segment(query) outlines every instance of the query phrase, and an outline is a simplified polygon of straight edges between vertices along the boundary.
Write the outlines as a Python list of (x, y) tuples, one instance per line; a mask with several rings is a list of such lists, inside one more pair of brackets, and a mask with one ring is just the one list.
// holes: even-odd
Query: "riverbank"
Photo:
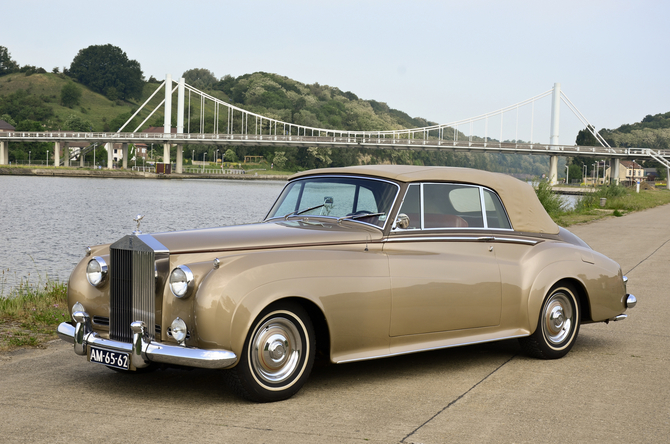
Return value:
[(577, 224), (586, 223), (609, 217), (620, 217), (626, 214), (641, 211), (670, 203), (670, 190), (663, 188), (659, 189), (645, 184), (638, 194), (633, 188), (628, 188), (620, 185), (602, 186), (596, 188), (589, 192), (584, 193), (573, 208), (567, 209), (565, 202), (556, 192), (556, 187), (552, 187), (546, 182), (540, 182), (535, 188), (540, 201), (549, 215), (559, 226), (566, 227)]
[(0, 352), (25, 347), (38, 347), (51, 340), (56, 339), (56, 328), (58, 324), (68, 319), (70, 315), (67, 306), (67, 287), (65, 283), (49, 281), (45, 284), (40, 283), (33, 285), (24, 281), (20, 286), (12, 290), (7, 297), (0, 297)]
[(151, 172), (146, 172), (118, 169), (113, 170), (101, 169), (70, 168), (66, 167), (41, 167), (37, 168), (24, 166), (5, 166), (0, 167), (0, 175), (23, 176), (64, 177), (99, 178), (147, 179), (165, 179), (174, 180), (197, 179), (251, 180), (269, 180), (286, 181), (290, 175), (276, 175), (252, 173), (242, 174), (158, 174)]

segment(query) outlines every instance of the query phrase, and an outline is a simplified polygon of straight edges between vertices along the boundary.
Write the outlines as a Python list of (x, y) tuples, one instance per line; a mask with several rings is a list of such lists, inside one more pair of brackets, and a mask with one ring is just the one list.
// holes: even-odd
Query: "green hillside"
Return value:
[[(117, 115), (130, 112), (135, 105), (130, 103), (118, 101), (114, 102), (99, 94), (93, 92), (84, 86), (78, 85), (82, 92), (79, 104), (70, 108), (60, 104), (61, 89), (68, 83), (73, 83), (72, 79), (62, 74), (44, 73), (27, 76), (21, 73), (17, 73), (0, 77), (0, 100), (6, 101), (24, 92), (36, 102), (30, 103), (28, 107), (44, 107), (53, 110), (47, 119), (37, 119), (44, 126), (45, 130), (53, 130), (64, 129), (63, 124), (72, 114), (91, 123), (93, 131), (103, 131), (105, 123), (114, 119)], [(6, 109), (0, 101), (0, 115), (9, 114), (17, 124), (21, 121), (20, 114), (15, 117), (16, 111)]]
[[(380, 101), (361, 99), (354, 93), (318, 83), (307, 85), (280, 75), (259, 72), (236, 77), (227, 76), (201, 87), (212, 96), (265, 116), (297, 124), (323, 128), (349, 130), (386, 130), (419, 127), (435, 123), (423, 118), (411, 116)], [(116, 131), (156, 89), (160, 83), (146, 82), (141, 99), (131, 101), (111, 100), (105, 96), (94, 92), (62, 73), (15, 72), (0, 76), (0, 119), (4, 116), (20, 130), (45, 130)], [(219, 156), (228, 151), (227, 160), (240, 159), (247, 155), (261, 155), (289, 170), (360, 164), (388, 163), (463, 166), (517, 174), (540, 175), (547, 172), (548, 160), (541, 156), (525, 156), (436, 152), (422, 152), (356, 149), (304, 148), (283, 148), (276, 153), (273, 148), (251, 147), (232, 147), (193, 145), (185, 147), (185, 152), (201, 158), (206, 151), (209, 159), (214, 159), (214, 151), (219, 150)], [(214, 108), (209, 103), (204, 112), (204, 126), (201, 128), (200, 101), (193, 96), (187, 111), (185, 130), (194, 133), (214, 131)], [(13, 143), (10, 147), (10, 161), (23, 161), (28, 159), (28, 151), (32, 151), (32, 160), (44, 157), (49, 144)], [(133, 131), (163, 99), (164, 93), (160, 91), (124, 131)], [(61, 103), (61, 93), (67, 84), (74, 84), (81, 92), (78, 104), (67, 107)], [(163, 110), (159, 108), (141, 128), (163, 125)], [(227, 118), (223, 114), (219, 118), (219, 131), (224, 132)], [(176, 100), (173, 100), (172, 124), (176, 126)], [(464, 133), (459, 133), (458, 138), (465, 138)], [(451, 137), (447, 131), (444, 136)]]

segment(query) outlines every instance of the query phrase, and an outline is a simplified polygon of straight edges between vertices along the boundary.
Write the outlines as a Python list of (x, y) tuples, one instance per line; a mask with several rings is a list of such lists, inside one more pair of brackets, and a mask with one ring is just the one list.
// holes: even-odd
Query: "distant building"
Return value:
[[(635, 180), (645, 180), (646, 176), (645, 169), (635, 161), (631, 161), (621, 160), (620, 162), (619, 175), (619, 183), (631, 183)], [(607, 168), (605, 176), (608, 181), (610, 177), (610, 168)]]
[[(128, 160), (131, 161), (137, 159), (142, 158), (146, 159), (146, 144), (128, 144), (128, 151), (132, 154)], [(112, 156), (114, 161), (117, 162), (123, 160), (123, 152), (122, 143), (112, 143)], [(144, 145), (141, 149), (137, 147)], [(139, 152), (141, 151), (145, 154), (143, 155)], [(133, 147), (135, 148), (133, 151)]]
[[(163, 134), (165, 133), (164, 128), (165, 127), (155, 127), (151, 126), (146, 129), (141, 131), (143, 132), (141, 133), (158, 133)], [(171, 132), (172, 134), (176, 134), (177, 133), (177, 129), (175, 128), (171, 128)]]
[(659, 174), (656, 168), (645, 168), (644, 171), (644, 175), (647, 181), (651, 181), (649, 182), (655, 181), (659, 179)]
[(136, 143), (134, 144), (135, 148), (135, 157), (138, 159), (143, 159), (145, 160), (149, 158), (148, 153), (150, 149), (148, 145), (143, 143)]
[(11, 132), (15, 131), (15, 127), (3, 120), (0, 120), (0, 132)]

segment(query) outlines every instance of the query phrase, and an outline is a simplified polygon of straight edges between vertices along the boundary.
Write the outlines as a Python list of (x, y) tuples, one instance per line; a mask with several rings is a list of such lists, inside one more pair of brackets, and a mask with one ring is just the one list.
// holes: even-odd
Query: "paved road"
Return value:
[(299, 395), (285, 402), (260, 405), (241, 401), (227, 391), (217, 372), (169, 370), (146, 374), (120, 374), (86, 362), (71, 352), (71, 347), (57, 340), (44, 350), (26, 350), (0, 356), (0, 442), (134, 442), (325, 443), (335, 442), (430, 443), (459, 442), (532, 443), (603, 442), (668, 442), (670, 435), (670, 311), (668, 283), (670, 269), (670, 205), (577, 227), (572, 230), (598, 250), (618, 261), (630, 279), (629, 289), (640, 301), (626, 322), (582, 326), (578, 341), (567, 357), (556, 361), (533, 360), (521, 354), (516, 340), (317, 369)]

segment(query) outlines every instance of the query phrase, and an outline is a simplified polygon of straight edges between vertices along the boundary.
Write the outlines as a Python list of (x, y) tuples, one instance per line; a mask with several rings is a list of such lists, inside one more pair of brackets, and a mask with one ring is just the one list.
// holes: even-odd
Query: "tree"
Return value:
[(69, 71), (69, 75), (98, 93), (107, 95), (110, 88), (114, 88), (121, 99), (133, 98), (137, 99), (141, 98), (144, 84), (143, 75), (139, 62), (135, 60), (129, 60), (125, 52), (113, 45), (93, 45), (79, 51), (72, 62)]
[(72, 82), (67, 82), (61, 90), (61, 104), (72, 109), (75, 105), (79, 105), (80, 100), (82, 93), (81, 89)]
[(13, 93), (4, 96), (0, 103), (0, 114), (9, 114), (18, 124), (24, 120), (29, 120), (42, 122), (46, 123), (50, 117), (54, 115), (53, 109), (42, 101), (38, 96), (32, 95), (23, 89), (19, 89)]
[(217, 79), (213, 73), (207, 69), (201, 68), (196, 68), (185, 71), (182, 76), (188, 84), (200, 90), (211, 89), (214, 84), (217, 83)]
[(16, 127), (16, 123), (9, 114), (2, 114), (4, 115), (0, 116), (0, 120), (4, 120), (7, 123), (15, 127)]
[(63, 125), (64, 129), (68, 131), (81, 132), (87, 132), (91, 131), (92, 126), (90, 122), (79, 117), (75, 115), (70, 115), (65, 121)]
[(332, 162), (330, 156), (332, 152), (331, 148), (325, 147), (308, 147), (307, 150), (310, 155), (314, 157), (318, 160), (317, 167), (325, 167), (329, 166)]
[(593, 125), (589, 125), (589, 127), (579, 131), (575, 141), (576, 145), (581, 146), (600, 146), (600, 144), (592, 133), (594, 129)]
[(105, 95), (108, 99), (112, 101), (116, 101), (117, 100), (119, 96), (118, 92), (115, 87), (111, 86), (106, 89), (105, 94)]
[[(46, 151), (49, 147), (50, 144), (45, 142), (17, 142), (9, 144), (9, 160), (13, 162), (20, 161), (26, 162), (30, 159), (42, 159), (46, 157)], [(39, 122), (33, 120), (25, 119), (16, 125), (16, 131), (44, 131), (43, 125)]]
[(225, 161), (230, 162), (235, 162), (237, 161), (236, 152), (229, 148), (224, 154), (223, 157)]
[[(591, 132), (594, 128), (591, 124), (589, 127), (579, 131), (575, 143), (579, 146), (600, 146), (600, 144)], [(569, 163), (583, 169), (584, 165), (586, 165), (586, 175), (589, 175), (594, 167), (592, 166), (596, 161), (596, 159), (592, 157), (580, 156), (575, 156), (570, 159)], [(585, 173), (580, 173), (581, 175)]]
[(0, 46), (0, 76), (1, 76), (15, 72), (19, 71), (19, 66), (16, 62), (11, 59), (11, 56), (7, 48), (3, 46)]
[(276, 169), (282, 169), (285, 165), (288, 159), (286, 158), (285, 153), (286, 152), (280, 151), (279, 151), (275, 153), (273, 160), (274, 165), (278, 168)]

